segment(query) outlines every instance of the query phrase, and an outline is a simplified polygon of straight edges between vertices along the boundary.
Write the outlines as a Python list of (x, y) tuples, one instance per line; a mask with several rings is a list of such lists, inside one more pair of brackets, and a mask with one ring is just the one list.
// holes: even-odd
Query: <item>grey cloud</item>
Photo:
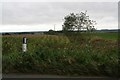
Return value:
[(2, 3), (0, 3), (0, 24), (2, 24)]
[[(120, 15), (118, 15), (118, 27), (120, 30)], [(119, 0), (118, 7), (118, 14), (120, 14), (120, 2)]]
[(4, 2), (3, 5), (3, 11), (2, 9), (3, 13), (3, 19), (2, 17), (3, 24), (21, 24), (19, 25), (24, 24), (42, 24), (57, 23), (62, 22), (63, 17), (68, 14), (72, 12), (76, 12), (75, 13), (87, 10), (88, 11), (88, 15), (91, 15), (89, 16), (97, 21), (98, 20), (108, 20), (110, 19), (106, 19), (104, 18), (114, 17), (112, 18), (115, 22), (116, 21), (118, 16), (117, 15), (117, 3), (113, 2), (102, 2), (104, 3), (100, 2), (98, 3), (92, 2), (84, 2), (86, 3), (80, 2), (52, 2), (54, 3), (50, 2), (29, 2), (31, 3), (27, 2)]

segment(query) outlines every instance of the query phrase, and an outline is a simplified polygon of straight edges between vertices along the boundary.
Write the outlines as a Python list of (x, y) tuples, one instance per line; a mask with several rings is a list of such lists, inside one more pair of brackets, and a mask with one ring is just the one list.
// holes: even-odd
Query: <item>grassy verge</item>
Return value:
[[(79, 41), (79, 38), (77, 38), (81, 36), (74, 37), (76, 36), (67, 36), (67, 37), (63, 35), (59, 36), (55, 35), (26, 35), (27, 39), (28, 37), (28, 42), (27, 47), (28, 45), (28, 50), (26, 53), (22, 53), (21, 50), (22, 42), (21, 44), (22, 36), (16, 35), (8, 36), (4, 36), (3, 39), (3, 73), (27, 73), (31, 73), (50, 74), (66, 75), (79, 76), (118, 76), (118, 67), (119, 69), (118, 62), (118, 48), (117, 43), (115, 40), (111, 39), (106, 39), (96, 37), (97, 34), (93, 34), (96, 35), (90, 39), (89, 39), (85, 37), (82, 39), (81, 37), (80, 39), (83, 42)], [(72, 41), (76, 40), (78, 41), (77, 43), (70, 42)], [(87, 33), (86, 36), (88, 36)]]

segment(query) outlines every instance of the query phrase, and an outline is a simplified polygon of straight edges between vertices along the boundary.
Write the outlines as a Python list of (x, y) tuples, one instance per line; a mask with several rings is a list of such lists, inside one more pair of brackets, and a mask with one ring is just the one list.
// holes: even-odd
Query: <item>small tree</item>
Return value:
[(87, 14), (82, 12), (78, 14), (76, 14), (76, 21), (75, 26), (76, 24), (76, 29), (78, 29), (78, 31), (82, 31), (80, 30), (84, 27), (86, 20), (87, 22), (87, 17), (89, 17), (85, 15)]
[(65, 20), (63, 26), (63, 30), (69, 30), (67, 31), (72, 30), (73, 32), (76, 28), (79, 32), (80, 31), (83, 29), (87, 29), (86, 30), (91, 32), (92, 31), (95, 29), (94, 26), (96, 23), (95, 21), (89, 19), (89, 15), (88, 17), (86, 13), (88, 12), (86, 11), (85, 13), (81, 12), (82, 13), (76, 13), (78, 14), (71, 13), (71, 14), (66, 16), (64, 19)]
[(63, 27), (63, 30), (67, 30), (71, 31), (75, 29), (76, 16), (74, 13), (70, 13), (70, 15), (68, 15), (64, 18), (65, 20)]

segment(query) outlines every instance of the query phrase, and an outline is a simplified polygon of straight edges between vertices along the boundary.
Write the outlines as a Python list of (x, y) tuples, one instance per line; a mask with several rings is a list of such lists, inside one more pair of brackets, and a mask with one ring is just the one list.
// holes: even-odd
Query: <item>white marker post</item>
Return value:
[(23, 42), (22, 47), (22, 51), (25, 52), (27, 51), (27, 41), (26, 37), (23, 37)]

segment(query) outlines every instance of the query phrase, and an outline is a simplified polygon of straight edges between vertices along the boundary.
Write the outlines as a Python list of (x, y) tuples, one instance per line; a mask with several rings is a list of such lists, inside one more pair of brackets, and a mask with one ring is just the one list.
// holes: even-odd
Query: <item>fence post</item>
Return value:
[(22, 44), (22, 51), (25, 52), (27, 51), (27, 38), (25, 37), (23, 37)]

